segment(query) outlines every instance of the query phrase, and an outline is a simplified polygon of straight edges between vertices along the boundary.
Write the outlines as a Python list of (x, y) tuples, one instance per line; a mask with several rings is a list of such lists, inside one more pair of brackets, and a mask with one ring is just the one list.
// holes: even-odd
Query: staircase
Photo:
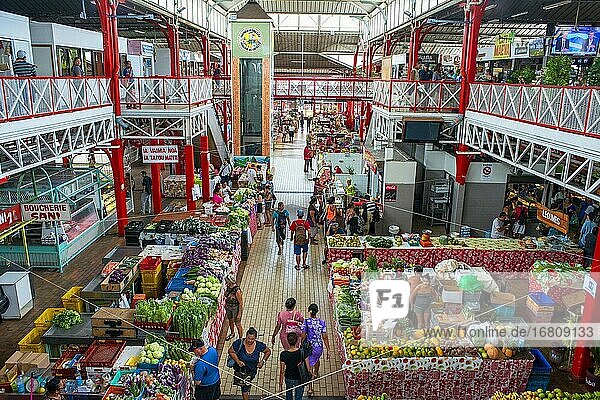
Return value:
[(210, 135), (221, 160), (230, 159), (231, 157), (221, 126), (219, 119), (216, 112), (215, 105), (213, 104), (207, 109), (207, 117), (208, 127), (210, 131)]

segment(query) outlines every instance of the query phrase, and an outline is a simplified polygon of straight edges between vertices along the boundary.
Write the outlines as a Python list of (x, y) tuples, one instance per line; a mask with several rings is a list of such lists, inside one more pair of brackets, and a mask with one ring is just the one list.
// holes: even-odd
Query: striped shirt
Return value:
[(36, 66), (23, 60), (16, 60), (13, 64), (13, 70), (15, 75), (19, 77), (36, 77)]
[(366, 203), (365, 204), (365, 208), (368, 214), (369, 213), (375, 213), (377, 207), (376, 203), (370, 201)]

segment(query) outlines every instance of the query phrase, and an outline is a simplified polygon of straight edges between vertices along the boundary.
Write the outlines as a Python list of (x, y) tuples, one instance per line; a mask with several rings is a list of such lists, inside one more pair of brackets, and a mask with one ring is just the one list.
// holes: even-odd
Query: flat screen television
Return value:
[(600, 28), (596, 27), (591, 27), (581, 26), (577, 27), (569, 26), (563, 26), (561, 27), (557, 27), (552, 42), (552, 54), (561, 54), (585, 56), (595, 56), (597, 53), (600, 40)]
[(420, 119), (409, 120), (404, 120), (401, 141), (411, 143), (437, 143), (438, 141), (442, 126), (442, 121), (438, 120), (424, 120)]

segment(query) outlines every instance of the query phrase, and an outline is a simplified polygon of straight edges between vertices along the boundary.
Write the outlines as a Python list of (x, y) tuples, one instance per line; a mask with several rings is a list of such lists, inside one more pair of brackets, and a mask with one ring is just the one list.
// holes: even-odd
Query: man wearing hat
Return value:
[(214, 348), (206, 346), (202, 339), (193, 341), (189, 349), (198, 358), (194, 366), (195, 400), (219, 400), (221, 394), (220, 387), (220, 376), (218, 368), (218, 356), (217, 352)]
[(13, 71), (16, 76), (21, 77), (36, 77), (36, 66), (26, 61), (27, 53), (23, 50), (18, 50), (17, 53), (17, 57), (13, 64)]

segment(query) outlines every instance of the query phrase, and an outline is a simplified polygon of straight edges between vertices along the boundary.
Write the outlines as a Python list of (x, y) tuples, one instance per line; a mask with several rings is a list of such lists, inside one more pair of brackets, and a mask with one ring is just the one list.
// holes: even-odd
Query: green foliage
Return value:
[(596, 58), (593, 63), (591, 67), (588, 70), (586, 76), (586, 82), (588, 86), (600, 86), (600, 58)]
[(544, 72), (543, 78), (543, 82), (545, 85), (562, 86), (568, 85), (571, 71), (571, 57), (564, 55), (560, 55), (549, 58)]
[(536, 76), (535, 72), (532, 68), (526, 67), (514, 72), (513, 71), (507, 81), (507, 83), (516, 84), (522, 83), (527, 84), (531, 84)]

